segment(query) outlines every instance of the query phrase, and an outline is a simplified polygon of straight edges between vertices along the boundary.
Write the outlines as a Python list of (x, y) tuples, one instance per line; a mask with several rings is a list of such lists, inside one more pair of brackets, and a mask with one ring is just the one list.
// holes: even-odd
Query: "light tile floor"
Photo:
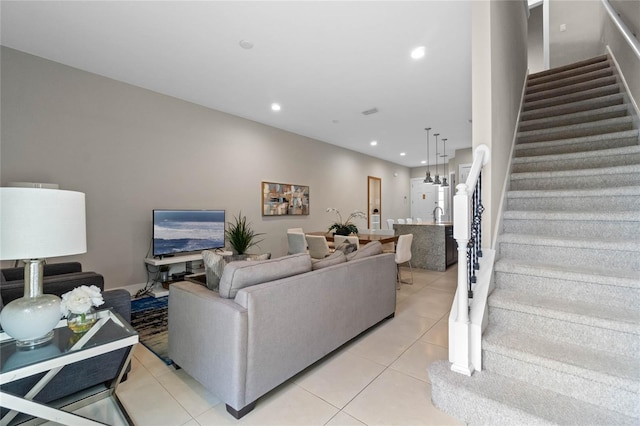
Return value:
[[(446, 359), (448, 355), (448, 316), (456, 286), (457, 268), (454, 264), (446, 273), (414, 269), (414, 285), (403, 285), (397, 294), (397, 308), (395, 318), (378, 325), (334, 353), (305, 370), (258, 400), (255, 410), (238, 421), (226, 412), (225, 405), (185, 372), (167, 366), (142, 345), (138, 345), (134, 354), (132, 371), (119, 388), (117, 394), (136, 425), (145, 426), (183, 425), (188, 426), (223, 425), (456, 425), (463, 424), (434, 407), (431, 402), (431, 388), (427, 367), (433, 360)], [(110, 401), (104, 400), (86, 407), (78, 412), (113, 425), (124, 424)], [(403, 277), (408, 278), (409, 270), (403, 268)]]

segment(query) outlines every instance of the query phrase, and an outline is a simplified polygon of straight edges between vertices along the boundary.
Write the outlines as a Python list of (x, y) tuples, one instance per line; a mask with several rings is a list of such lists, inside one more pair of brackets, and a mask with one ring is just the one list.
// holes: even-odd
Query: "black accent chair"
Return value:
[[(56, 401), (97, 385), (108, 384), (116, 378), (120, 367), (127, 357), (127, 348), (65, 366), (39, 393), (33, 400), (45, 403)], [(105, 302), (99, 309), (111, 308), (120, 315), (125, 321), (130, 322), (131, 316), (131, 295), (125, 290), (112, 290), (104, 291), (104, 277), (96, 272), (83, 272), (81, 264), (77, 262), (66, 263), (48, 264), (44, 266), (43, 292), (49, 294), (54, 294), (59, 296), (81, 285), (94, 285), (100, 288)], [(24, 267), (0, 269), (0, 309), (9, 302), (24, 295)], [(25, 395), (45, 373), (19, 380), (2, 386), (2, 390), (18, 395)], [(129, 364), (122, 380), (126, 380), (126, 373), (131, 369)], [(8, 410), (2, 408), (2, 416)]]

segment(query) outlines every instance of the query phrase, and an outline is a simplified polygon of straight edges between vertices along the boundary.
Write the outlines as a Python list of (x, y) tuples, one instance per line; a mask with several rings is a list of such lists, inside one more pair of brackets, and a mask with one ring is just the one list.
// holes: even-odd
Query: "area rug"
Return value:
[(156, 298), (152, 297), (145, 297), (131, 301), (131, 325), (139, 334), (139, 340), (144, 345), (169, 366), (173, 361), (168, 357), (168, 296)]

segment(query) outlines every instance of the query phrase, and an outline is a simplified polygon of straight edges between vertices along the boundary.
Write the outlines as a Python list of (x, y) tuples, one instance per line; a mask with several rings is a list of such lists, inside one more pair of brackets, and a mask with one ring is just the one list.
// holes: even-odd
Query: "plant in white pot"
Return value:
[(357, 218), (367, 219), (366, 213), (357, 210), (351, 213), (345, 221), (342, 220), (342, 217), (338, 209), (334, 208), (327, 208), (326, 212), (335, 212), (337, 217), (337, 221), (330, 225), (328, 229), (330, 231), (334, 231), (335, 234), (339, 235), (343, 235), (358, 234), (358, 227), (351, 221)]
[(225, 232), (226, 237), (235, 254), (240, 255), (245, 255), (247, 250), (251, 247), (258, 245), (264, 239), (256, 239), (261, 235), (265, 235), (262, 233), (256, 233), (252, 228), (246, 217), (240, 212), (238, 215), (233, 217), (233, 222), (227, 222), (227, 228)]

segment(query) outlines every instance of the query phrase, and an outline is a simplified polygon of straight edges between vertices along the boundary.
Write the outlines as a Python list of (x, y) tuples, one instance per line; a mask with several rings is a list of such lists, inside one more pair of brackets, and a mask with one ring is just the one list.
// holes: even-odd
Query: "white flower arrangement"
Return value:
[(351, 213), (348, 217), (346, 221), (342, 222), (342, 217), (338, 209), (334, 208), (327, 208), (325, 212), (335, 212), (337, 216), (338, 220), (329, 227), (329, 231), (336, 230), (338, 233), (343, 232), (341, 235), (358, 234), (358, 229), (356, 225), (351, 221), (357, 218), (367, 219), (367, 216), (364, 212), (357, 210)]
[(92, 306), (97, 307), (103, 304), (104, 302), (100, 289), (94, 285), (90, 286), (90, 287), (83, 285), (72, 290), (62, 295), (61, 305), (60, 306), (62, 314), (66, 316), (70, 313), (72, 313), (80, 315), (88, 312)]

